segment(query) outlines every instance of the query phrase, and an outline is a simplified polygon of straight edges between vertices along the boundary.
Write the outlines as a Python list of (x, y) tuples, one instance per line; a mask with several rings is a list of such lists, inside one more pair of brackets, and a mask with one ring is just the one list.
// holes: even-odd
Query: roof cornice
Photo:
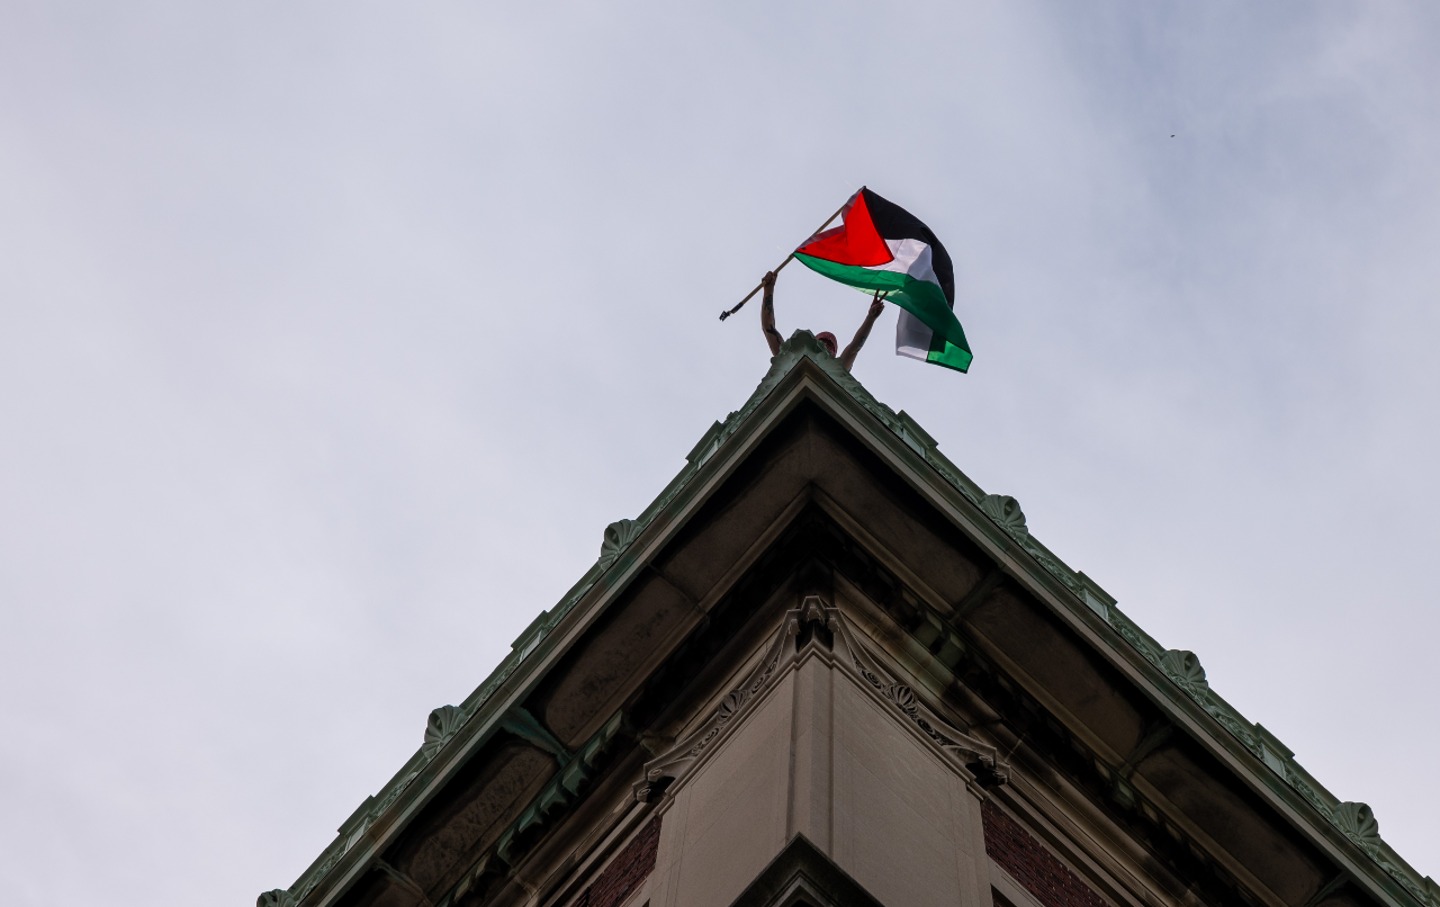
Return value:
[(687, 463), (639, 517), (617, 521), (606, 528), (597, 560), (554, 607), (536, 616), (499, 665), (462, 703), (431, 712), (420, 748), (379, 792), (368, 798), (340, 827), (338, 836), (288, 890), (278, 889), (260, 895), (260, 907), (292, 907), (311, 897), (315, 906), (331, 903), (385, 847), (402, 826), (507, 719), (557, 658), (626, 586), (639, 567), (780, 418), (805, 399), (824, 399), (832, 412), (976, 538), (1005, 568), (1116, 664), (1139, 687), (1279, 811), (1376, 896), (1392, 903), (1440, 907), (1440, 887), (1405, 862), (1381, 839), (1374, 815), (1366, 804), (1339, 801), (1294, 760), (1293, 753), (1263, 727), (1246, 719), (1210, 687), (1197, 657), (1189, 651), (1166, 649), (1120, 611), (1114, 598), (1083, 573), (1073, 570), (1029, 533), (1023, 511), (1014, 497), (986, 493), (941, 453), (936, 443), (909, 415), (880, 403), (804, 330), (784, 342), (767, 373), (742, 407), (711, 426), (687, 456)]

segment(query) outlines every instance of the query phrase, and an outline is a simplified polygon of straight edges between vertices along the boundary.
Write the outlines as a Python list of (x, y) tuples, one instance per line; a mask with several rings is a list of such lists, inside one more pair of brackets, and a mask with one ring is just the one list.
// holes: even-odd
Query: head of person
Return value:
[(837, 355), (838, 343), (834, 334), (825, 330), (816, 335), (816, 339), (828, 352), (833, 357)]

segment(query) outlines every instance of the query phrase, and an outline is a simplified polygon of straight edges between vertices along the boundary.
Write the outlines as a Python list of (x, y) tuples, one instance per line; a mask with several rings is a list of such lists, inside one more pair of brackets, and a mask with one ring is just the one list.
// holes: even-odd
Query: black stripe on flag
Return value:
[(887, 240), (917, 239), (929, 245), (932, 251), (932, 264), (945, 297), (953, 309), (954, 301), (954, 271), (950, 256), (933, 232), (922, 222), (911, 213), (864, 187), (865, 200), (874, 225), (881, 237)]

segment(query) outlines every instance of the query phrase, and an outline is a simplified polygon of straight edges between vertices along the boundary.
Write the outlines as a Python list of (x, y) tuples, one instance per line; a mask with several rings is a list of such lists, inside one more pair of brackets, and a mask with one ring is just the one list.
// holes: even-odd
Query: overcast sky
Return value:
[[(863, 182), (927, 221), (957, 261), (958, 310), (977, 357), (967, 376), (893, 356), (894, 312), (885, 313), (855, 372), (880, 400), (911, 413), (983, 488), (1019, 498), (1035, 536), (1118, 598), (1122, 608), (1166, 646), (1196, 651), (1218, 693), (1278, 735), (1337, 797), (1371, 803), (1385, 839), (1422, 872), (1440, 873), (1436, 554), (1440, 306), (1440, 7), (1428, 2), (968, 3), (375, 3), (0, 0), (0, 855), (6, 904), (249, 905), (261, 890), (288, 886), (419, 745), (430, 709), (463, 699), (596, 558), (606, 524), (641, 512), (708, 426), (745, 401), (769, 364), (753, 306), (723, 325), (715, 319)], [(865, 298), (795, 266), (778, 281), (779, 327), (854, 331)]]

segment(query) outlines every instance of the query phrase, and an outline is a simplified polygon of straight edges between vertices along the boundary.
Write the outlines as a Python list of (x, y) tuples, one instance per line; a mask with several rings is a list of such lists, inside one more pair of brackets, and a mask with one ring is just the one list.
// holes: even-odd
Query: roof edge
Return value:
[[(663, 513), (798, 364), (808, 360), (915, 454), (946, 484), (970, 501), (1042, 568), (1059, 600), (1100, 620), (1187, 698), (1228, 731), (1240, 747), (1266, 766), (1280, 785), (1266, 785), (1313, 811), (1329, 830), (1351, 843), (1388, 881), (1427, 907), (1440, 907), (1440, 885), (1411, 866), (1380, 837), (1378, 823), (1368, 804), (1340, 800), (1302, 768), (1291, 751), (1263, 726), (1250, 722), (1210, 687), (1197, 655), (1187, 650), (1166, 649), (1118, 608), (1116, 600), (1085, 574), (1074, 570), (1029, 533), (1024, 512), (1015, 497), (987, 493), (939, 451), (937, 442), (909, 415), (882, 404), (806, 331), (800, 329), (783, 344), (763, 379), (741, 407), (713, 424), (686, 456), (686, 464), (637, 518), (617, 520), (605, 529), (598, 559), (552, 609), (542, 611), (520, 635), (498, 667), (459, 705), (446, 705), (431, 711), (420, 748), (376, 794), (367, 798), (338, 829), (338, 836), (288, 889), (275, 889), (259, 895), (258, 907), (294, 907), (318, 887), (328, 874), (353, 854), (360, 842), (463, 729), (470, 740), (500, 719), (499, 712), (484, 707), (577, 605), (601, 582), (658, 514)], [(483, 712), (482, 726), (470, 725)]]

